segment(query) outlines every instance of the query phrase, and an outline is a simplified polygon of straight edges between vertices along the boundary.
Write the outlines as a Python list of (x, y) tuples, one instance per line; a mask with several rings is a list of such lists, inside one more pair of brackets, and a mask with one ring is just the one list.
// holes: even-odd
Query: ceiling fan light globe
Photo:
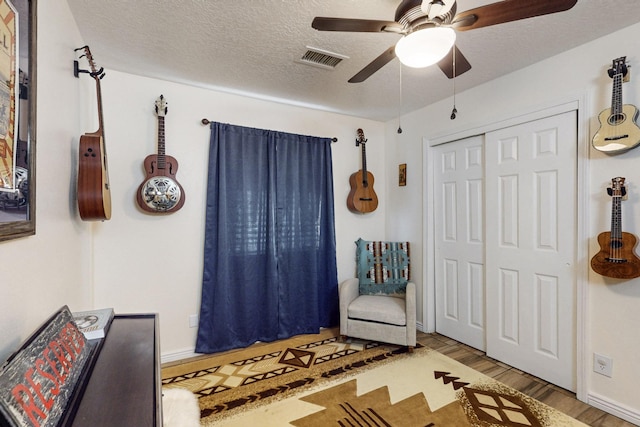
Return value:
[(416, 68), (423, 68), (434, 64), (441, 60), (450, 50), (455, 42), (456, 38), (456, 34), (453, 29), (445, 27), (436, 27), (416, 31), (404, 37), (397, 42), (395, 49), (396, 55), (403, 64), (409, 67)]

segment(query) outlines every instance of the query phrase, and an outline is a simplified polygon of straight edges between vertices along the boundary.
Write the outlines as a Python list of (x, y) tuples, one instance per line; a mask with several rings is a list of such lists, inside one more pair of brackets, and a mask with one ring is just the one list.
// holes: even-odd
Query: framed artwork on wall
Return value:
[(0, 4), (0, 40), (4, 41), (0, 46), (0, 242), (3, 241), (35, 234), (35, 128), (36, 90), (35, 86), (36, 30), (36, 0), (2, 0)]
[(406, 186), (406, 167), (407, 167), (406, 163), (404, 163), (399, 165), (399, 186)]
[(19, 98), (18, 93), (18, 73), (17, 69), (18, 55), (18, 23), (19, 15), (11, 2), (8, 0), (0, 3), (0, 36), (2, 40), (0, 44), (0, 191), (7, 192), (13, 192), (16, 188), (16, 164), (17, 130), (16, 125), (19, 118), (19, 111), (17, 107)]

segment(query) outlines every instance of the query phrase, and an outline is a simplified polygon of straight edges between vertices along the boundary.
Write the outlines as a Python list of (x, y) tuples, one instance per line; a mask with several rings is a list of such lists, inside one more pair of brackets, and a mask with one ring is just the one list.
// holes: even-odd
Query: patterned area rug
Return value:
[(357, 340), (339, 343), (334, 330), (327, 330), (318, 335), (306, 335), (278, 343), (268, 344), (163, 369), (163, 388), (187, 388), (199, 397), (202, 426), (342, 426), (357, 425), (380, 426), (421, 426), (544, 427), (585, 426), (579, 422), (435, 351), (420, 347), (410, 354), (402, 347)]

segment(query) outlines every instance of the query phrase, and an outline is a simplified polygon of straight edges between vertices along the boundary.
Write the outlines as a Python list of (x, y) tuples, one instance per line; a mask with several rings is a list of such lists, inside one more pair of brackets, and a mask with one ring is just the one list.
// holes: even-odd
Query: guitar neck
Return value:
[(94, 76), (96, 83), (96, 92), (98, 111), (98, 129), (94, 134), (101, 136), (104, 140), (104, 126), (102, 106), (102, 98), (100, 80), (99, 76)]
[(622, 81), (623, 77), (622, 73), (616, 73), (613, 78), (613, 83), (611, 115), (616, 116), (622, 114)]
[(621, 203), (622, 195), (618, 194), (612, 196), (612, 207), (611, 230), (611, 239), (618, 239), (618, 240), (622, 238), (622, 225), (621, 227), (622, 219), (622, 214)]
[[(610, 238), (612, 242), (620, 242), (622, 238), (622, 213), (621, 202), (626, 193), (624, 185), (624, 177), (617, 177), (612, 179), (612, 185), (608, 192), (612, 198), (611, 219), (611, 227)], [(612, 245), (612, 247), (617, 247), (617, 245)]]
[(157, 153), (158, 163), (157, 165), (158, 169), (166, 169), (165, 140), (165, 120), (164, 116), (158, 116), (158, 144)]
[(362, 165), (363, 186), (368, 188), (368, 176), (367, 172), (366, 155), (366, 144), (363, 142), (361, 142)]

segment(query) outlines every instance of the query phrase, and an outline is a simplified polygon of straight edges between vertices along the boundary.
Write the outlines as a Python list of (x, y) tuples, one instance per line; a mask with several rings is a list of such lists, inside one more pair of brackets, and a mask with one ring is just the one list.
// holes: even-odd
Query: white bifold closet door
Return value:
[(575, 390), (575, 345), (576, 340), (575, 301), (577, 135), (576, 111), (566, 113), (498, 130), (479, 136), (436, 147), (434, 159), (434, 215), (435, 225), (436, 331), (485, 351), (488, 355), (569, 390)]

